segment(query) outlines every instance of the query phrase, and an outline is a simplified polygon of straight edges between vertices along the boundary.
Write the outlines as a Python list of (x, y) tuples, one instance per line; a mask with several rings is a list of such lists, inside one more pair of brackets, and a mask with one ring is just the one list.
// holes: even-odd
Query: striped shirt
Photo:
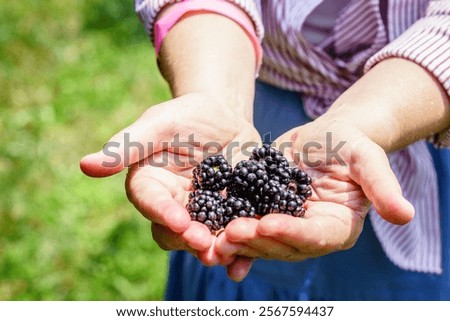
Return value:
[[(263, 81), (285, 89), (301, 92), (306, 112), (313, 119), (324, 113), (337, 97), (378, 62), (391, 57), (400, 57), (413, 61), (426, 69), (439, 81), (450, 97), (450, 0), (350, 0), (339, 11), (329, 34), (320, 43), (311, 43), (304, 35), (303, 25), (313, 23), (311, 17), (318, 6), (331, 0), (282, 0), (278, 1), (262, 0), (228, 0), (243, 9), (254, 22), (256, 34), (262, 42), (264, 57), (258, 77)], [(437, 180), (432, 160), (425, 141), (420, 141), (389, 155), (391, 165), (402, 187), (404, 195), (416, 208), (416, 216), (412, 222), (401, 227), (384, 221), (372, 208), (369, 214), (376, 234), (386, 254), (393, 263), (402, 268), (414, 271), (434, 273), (442, 273), (442, 251)], [(181, 0), (135, 0), (136, 10), (151, 39), (156, 16), (165, 5)], [(430, 138), (438, 146), (450, 146), (450, 129), (437, 134)], [(428, 186), (428, 193), (424, 193), (420, 186)]]

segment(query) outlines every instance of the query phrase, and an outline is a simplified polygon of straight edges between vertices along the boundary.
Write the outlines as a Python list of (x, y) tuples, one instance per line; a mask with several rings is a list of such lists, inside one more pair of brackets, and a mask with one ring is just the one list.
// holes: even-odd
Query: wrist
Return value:
[(425, 138), (450, 126), (450, 110), (447, 96), (438, 82), (424, 69), (413, 62), (402, 59), (388, 59), (378, 64), (339, 97), (322, 117), (326, 121), (334, 120), (345, 123), (359, 129), (387, 152), (395, 151), (419, 140)]
[(231, 108), (244, 115), (247, 120), (252, 121), (252, 109), (254, 94), (254, 68), (255, 58), (252, 46), (242, 29), (229, 19), (216, 14), (203, 14), (188, 17), (176, 24), (167, 36), (163, 43), (158, 61), (162, 75), (169, 83), (173, 96), (177, 97), (192, 93), (198, 93), (212, 97), (222, 105)]
[[(236, 124), (242, 121), (253, 124), (253, 106), (249, 99), (242, 97), (234, 97), (206, 90), (198, 90), (200, 91), (184, 92), (177, 95), (173, 95), (174, 98), (186, 97), (188, 96), (197, 98), (198, 106), (202, 106), (205, 114), (211, 114), (221, 115), (226, 113), (236, 120)], [(220, 117), (213, 120), (216, 121), (220, 121)]]
[(360, 132), (388, 152), (396, 150), (402, 147), (400, 143), (401, 133), (401, 129), (399, 125), (399, 120), (395, 118), (393, 114), (389, 112), (390, 108), (384, 108), (380, 106), (381, 102), (370, 107), (369, 103), (365, 103), (365, 108), (371, 110), (370, 114), (364, 112), (360, 112), (361, 104), (346, 103), (340, 104), (338, 101), (338, 104), (333, 104), (327, 112), (315, 120), (325, 128), (335, 129), (341, 127), (351, 128)]

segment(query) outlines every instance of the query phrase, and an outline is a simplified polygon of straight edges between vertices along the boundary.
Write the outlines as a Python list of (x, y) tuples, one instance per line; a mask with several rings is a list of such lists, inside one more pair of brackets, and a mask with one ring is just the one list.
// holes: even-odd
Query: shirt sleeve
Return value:
[[(144, 26), (148, 35), (153, 43), (154, 35), (154, 26), (158, 14), (165, 6), (179, 2), (184, 0), (135, 0), (135, 12)], [(264, 35), (264, 30), (260, 15), (253, 0), (210, 0), (210, 2), (225, 1), (231, 2), (242, 9), (249, 17), (253, 22), (256, 34), (260, 41), (261, 41)]]
[[(431, 1), (423, 18), (417, 20), (414, 24), (398, 37), (369, 59), (365, 66), (365, 73), (382, 60), (392, 57), (398, 57), (410, 60), (420, 65), (430, 72), (441, 84), (450, 97), (450, 1), (446, 0)], [(437, 134), (429, 138), (437, 147), (450, 147), (450, 128), (445, 131)]]

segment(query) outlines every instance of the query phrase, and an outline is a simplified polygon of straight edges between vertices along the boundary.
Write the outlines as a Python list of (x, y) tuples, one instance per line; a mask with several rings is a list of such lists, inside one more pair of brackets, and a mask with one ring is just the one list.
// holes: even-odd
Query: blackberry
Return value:
[(264, 185), (270, 180), (263, 164), (255, 160), (243, 160), (238, 163), (233, 170), (232, 177), (229, 187), (227, 189), (227, 193), (228, 197), (232, 196), (245, 198), (251, 202), (254, 207), (257, 207), (263, 195), (262, 193)]
[(231, 196), (226, 199), (225, 204), (225, 221), (224, 225), (226, 226), (230, 221), (239, 217), (245, 217), (254, 218), (256, 212), (250, 201), (246, 199), (238, 197)]
[(269, 179), (263, 187), (261, 195), (256, 197), (255, 207), (258, 214), (265, 215), (269, 213), (278, 212), (289, 214), (296, 216), (303, 216), (304, 211), (303, 206), (304, 201), (312, 194), (311, 185), (311, 178), (305, 172), (298, 168), (293, 168), (289, 167), (289, 163), (282, 153), (269, 145), (265, 143), (262, 147), (254, 149), (250, 159), (257, 160), (265, 166)]
[(279, 151), (267, 144), (263, 144), (261, 148), (255, 148), (252, 152), (252, 156), (249, 158), (260, 162), (264, 165), (269, 176), (271, 180), (277, 180), (282, 184), (286, 184), (290, 181), (289, 163), (283, 155), (281, 151)]
[(199, 164), (196, 167), (193, 172), (193, 184), (195, 189), (208, 189), (214, 191), (220, 191), (226, 188), (229, 184), (232, 172), (232, 167), (222, 155), (216, 155), (208, 157)]
[(211, 231), (216, 231), (224, 227), (225, 218), (224, 215), (225, 213), (224, 200), (220, 193), (216, 191), (198, 189), (189, 194), (189, 201), (186, 207), (191, 216), (191, 220), (197, 221), (202, 223), (206, 225)]
[(311, 183), (312, 181), (310, 176), (299, 168), (295, 167), (290, 169), (290, 181), (288, 185), (288, 188), (294, 191), (298, 195), (300, 196), (303, 201), (312, 195)]
[[(305, 212), (304, 203), (312, 194), (311, 179), (307, 173), (296, 167), (290, 168), (287, 160), (282, 153), (269, 145), (265, 144), (261, 147), (253, 149), (251, 159), (240, 161), (233, 169), (222, 155), (210, 156), (200, 163), (193, 171), (194, 176), (193, 180), (194, 192), (190, 193), (188, 203), (186, 207), (190, 214), (192, 219), (207, 225), (212, 232), (219, 230), (227, 226), (229, 222), (239, 217), (245, 217), (254, 218), (257, 214), (262, 216), (271, 213), (287, 214), (296, 217), (303, 217)], [(227, 198), (222, 197), (225, 195), (224, 189), (226, 189)]]
[(286, 186), (281, 184), (278, 180), (269, 179), (267, 183), (263, 186), (261, 195), (256, 195), (254, 198), (254, 205), (258, 214), (263, 216), (264, 215), (271, 213), (272, 205), (275, 195), (279, 194), (282, 189)]
[(267, 166), (271, 168), (280, 167), (284, 167), (286, 168), (290, 166), (287, 160), (283, 155), (281, 151), (279, 151), (272, 147), (268, 144), (263, 144), (261, 148), (256, 148), (252, 151), (252, 155), (249, 159), (254, 159), (260, 161), (265, 161)]
[(297, 195), (294, 191), (287, 189), (283, 189), (279, 193), (275, 195), (271, 208), (271, 213), (279, 213), (288, 214), (295, 217), (302, 217), (305, 212), (303, 205), (303, 201), (300, 195)]

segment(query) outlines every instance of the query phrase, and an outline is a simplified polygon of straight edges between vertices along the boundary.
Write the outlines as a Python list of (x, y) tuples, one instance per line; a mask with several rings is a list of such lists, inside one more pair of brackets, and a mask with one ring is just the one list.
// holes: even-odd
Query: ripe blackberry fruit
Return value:
[(245, 198), (249, 200), (253, 203), (254, 198), (262, 195), (262, 187), (269, 181), (269, 177), (263, 164), (255, 160), (241, 160), (235, 167), (232, 173), (232, 176), (230, 184), (227, 189), (228, 195), (232, 196)]
[(252, 151), (252, 155), (250, 159), (256, 160), (263, 164), (265, 167), (270, 179), (279, 181), (282, 184), (286, 184), (290, 181), (289, 163), (283, 155), (281, 151), (279, 151), (267, 144), (263, 144), (261, 148), (256, 148)]
[(206, 225), (212, 232), (220, 229), (224, 226), (224, 222), (225, 206), (224, 200), (220, 193), (216, 191), (198, 189), (189, 194), (189, 201), (186, 207), (191, 216), (191, 220), (197, 221), (202, 223)]
[(254, 195), (251, 199), (257, 213), (262, 216), (271, 213), (272, 206), (275, 195), (279, 194), (285, 187), (285, 185), (280, 184), (279, 180), (269, 179), (263, 186), (260, 194)]
[(221, 155), (213, 155), (215, 156), (210, 156), (205, 159), (194, 169), (193, 174), (193, 185), (195, 189), (208, 189), (214, 191), (220, 191), (227, 187), (230, 181), (231, 176), (232, 172), (232, 166), (228, 164), (227, 160)]
[(312, 195), (311, 183), (312, 181), (310, 176), (299, 168), (295, 167), (290, 169), (290, 181), (288, 185), (289, 189), (294, 191), (296, 194), (300, 196), (303, 201)]
[(295, 217), (302, 217), (305, 212), (303, 205), (303, 201), (300, 195), (297, 195), (294, 191), (287, 189), (283, 189), (279, 193), (275, 195), (271, 208), (271, 213), (279, 213), (288, 214)]
[[(307, 198), (312, 195), (311, 179), (305, 172), (296, 167), (290, 168), (287, 160), (282, 153), (269, 145), (266, 144), (259, 148), (255, 148), (250, 159), (241, 161), (233, 169), (222, 155), (210, 156), (200, 163), (193, 171), (194, 176), (193, 180), (194, 192), (190, 193), (187, 208), (193, 220), (203, 223), (213, 232), (225, 227), (231, 221), (239, 217), (248, 217), (253, 218), (257, 214), (262, 216), (271, 213), (280, 213), (300, 217), (304, 216), (305, 210), (303, 205)], [(226, 189), (226, 199), (221, 195), (225, 195), (222, 190)]]
[(243, 217), (254, 218), (256, 213), (254, 208), (249, 200), (239, 197), (229, 196), (225, 201), (225, 221), (224, 226), (226, 226), (230, 221), (239, 217)]

